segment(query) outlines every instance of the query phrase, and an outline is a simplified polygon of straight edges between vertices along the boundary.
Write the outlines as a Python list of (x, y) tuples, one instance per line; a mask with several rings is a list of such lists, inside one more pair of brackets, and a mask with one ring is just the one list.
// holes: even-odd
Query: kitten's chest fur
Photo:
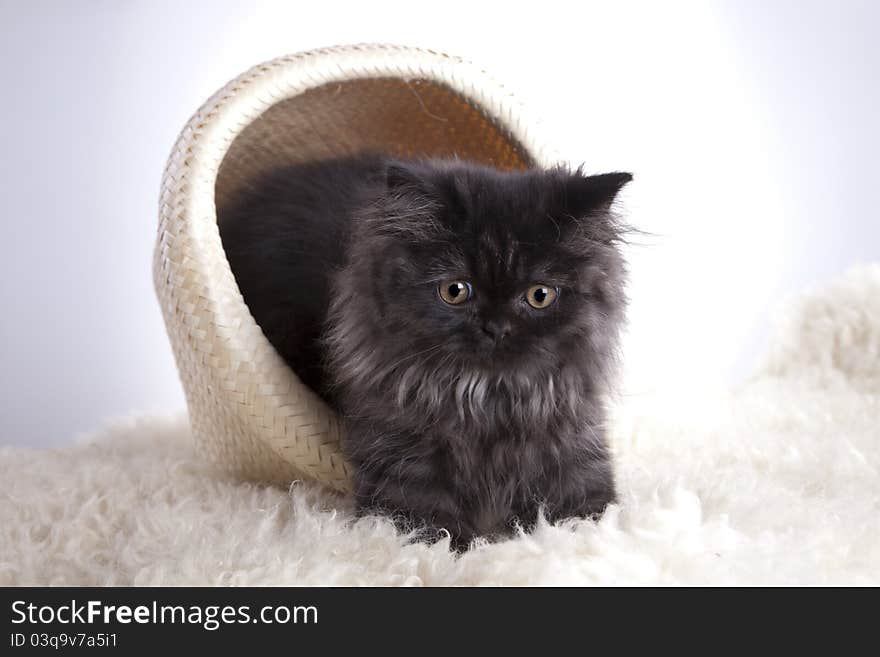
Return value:
[(464, 501), (482, 499), (490, 492), (487, 505), (499, 510), (524, 502), (526, 498), (539, 496), (545, 481), (558, 478), (562, 474), (564, 462), (573, 457), (578, 448), (579, 438), (577, 428), (570, 421), (554, 423), (552, 431), (535, 425), (524, 426), (519, 424), (499, 422), (494, 426), (476, 428), (466, 423), (453, 422), (453, 426), (439, 426), (431, 441), (435, 447), (430, 456), (435, 467), (446, 475), (455, 491)]
[[(610, 474), (604, 443), (593, 420), (600, 415), (601, 406), (588, 390), (570, 391), (558, 383), (552, 390), (535, 388), (519, 391), (496, 387), (481, 400), (482, 409), (469, 408), (453, 386), (439, 403), (397, 416), (425, 418), (411, 426), (402, 426), (399, 421), (376, 421), (375, 432), (385, 436), (397, 436), (397, 440), (375, 443), (357, 434), (349, 442), (349, 450), (362, 472), (373, 472), (364, 480), (371, 492), (374, 481), (381, 489), (383, 498), (419, 499), (420, 506), (434, 509), (444, 527), (450, 525), (447, 515), (456, 520), (459, 537), (504, 534), (517, 522), (527, 526), (533, 523), (541, 506), (550, 518), (590, 492), (585, 482)], [(568, 406), (567, 401), (576, 397), (577, 407)]]

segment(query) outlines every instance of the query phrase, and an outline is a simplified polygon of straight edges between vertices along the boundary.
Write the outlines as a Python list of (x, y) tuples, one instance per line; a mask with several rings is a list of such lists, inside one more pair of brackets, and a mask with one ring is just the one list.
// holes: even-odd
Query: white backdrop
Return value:
[(186, 119), (214, 90), (253, 64), (288, 52), (341, 43), (383, 41), (431, 47), (474, 59), (506, 83), (544, 119), (544, 134), (569, 158), (596, 172), (623, 168), (637, 175), (625, 199), (632, 224), (653, 234), (632, 249), (631, 326), (626, 345), (627, 394), (640, 394), (685, 379), (732, 386), (753, 368), (770, 329), (771, 311), (790, 295), (857, 262), (880, 258), (878, 169), (880, 98), (880, 4), (872, 2), (654, 2), (428, 3), (371, 1), (357, 3), (100, 1), (0, 2), (0, 184), (3, 228), (0, 286), (2, 307), (0, 444), (47, 445), (64, 443), (109, 416), (141, 410), (180, 408), (184, 403), (151, 284), (150, 268), (159, 181), (167, 154)]

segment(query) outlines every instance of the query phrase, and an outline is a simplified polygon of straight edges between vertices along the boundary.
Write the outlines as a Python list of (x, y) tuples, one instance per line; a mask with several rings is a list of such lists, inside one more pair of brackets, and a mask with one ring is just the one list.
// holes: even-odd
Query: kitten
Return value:
[(604, 430), (603, 393), (607, 392), (624, 306), (624, 263), (619, 247), (623, 232), (610, 206), (631, 175), (622, 173), (588, 176), (561, 168), (510, 173), (462, 161), (398, 161), (373, 154), (279, 169), (248, 190), (237, 207), (219, 217), (224, 247), (244, 298), (265, 335), (304, 381), (340, 410), (348, 427), (343, 449), (354, 466), (354, 487), (360, 512), (389, 512), (404, 528), (418, 528), (430, 539), (447, 530), (457, 550), (477, 536), (504, 536), (518, 524), (532, 526), (541, 508), (548, 519), (600, 514), (616, 495)]

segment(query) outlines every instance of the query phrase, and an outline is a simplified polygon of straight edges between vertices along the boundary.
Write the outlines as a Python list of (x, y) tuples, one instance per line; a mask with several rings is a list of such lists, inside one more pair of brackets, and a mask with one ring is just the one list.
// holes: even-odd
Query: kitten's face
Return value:
[(374, 220), (373, 281), (371, 292), (378, 319), (400, 352), (425, 363), (464, 366), (487, 373), (535, 373), (555, 370), (569, 361), (602, 357), (613, 341), (623, 303), (621, 259), (616, 246), (617, 233), (607, 209), (629, 174), (588, 177), (561, 171), (500, 174), (492, 170), (459, 165), (442, 170), (408, 165), (388, 171), (387, 211)]

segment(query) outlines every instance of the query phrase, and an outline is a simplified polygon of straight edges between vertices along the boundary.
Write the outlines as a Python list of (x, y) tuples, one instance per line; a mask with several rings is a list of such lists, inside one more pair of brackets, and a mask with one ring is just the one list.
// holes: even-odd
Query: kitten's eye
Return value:
[(543, 309), (553, 304), (557, 298), (558, 292), (556, 288), (544, 285), (534, 285), (527, 290), (526, 295), (526, 299), (530, 306), (537, 309)]
[(458, 280), (445, 281), (440, 284), (438, 288), (439, 295), (444, 302), (451, 305), (457, 305), (465, 302), (472, 296), (472, 288), (469, 282)]

